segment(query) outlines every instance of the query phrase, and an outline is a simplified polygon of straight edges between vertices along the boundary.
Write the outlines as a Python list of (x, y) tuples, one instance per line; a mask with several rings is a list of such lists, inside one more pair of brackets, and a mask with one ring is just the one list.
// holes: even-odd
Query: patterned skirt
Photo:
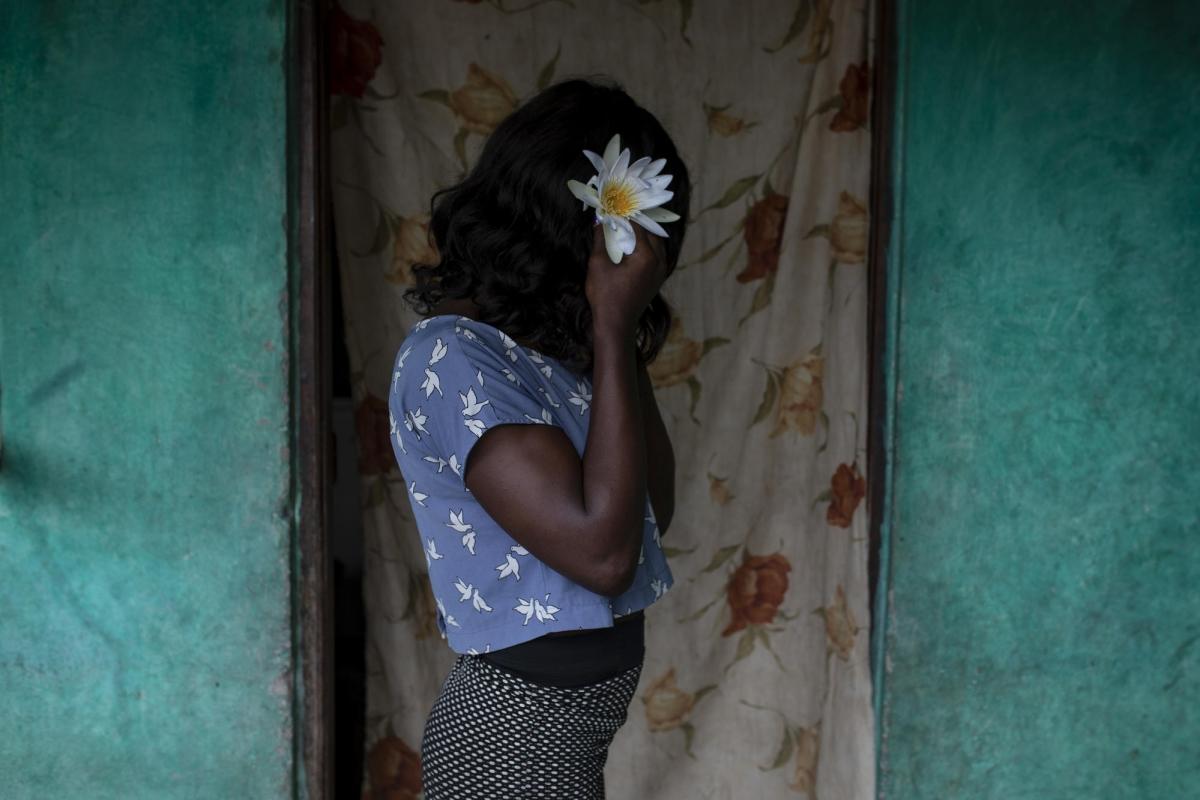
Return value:
[(614, 735), (624, 723), (641, 674), (641, 664), (600, 682), (578, 687), (558, 687), (531, 682), (477, 656), (461, 654), (449, 672), (427, 720), (421, 743), (422, 775), (425, 800), (523, 800), (571, 798), (590, 800), (606, 797), (603, 771)]

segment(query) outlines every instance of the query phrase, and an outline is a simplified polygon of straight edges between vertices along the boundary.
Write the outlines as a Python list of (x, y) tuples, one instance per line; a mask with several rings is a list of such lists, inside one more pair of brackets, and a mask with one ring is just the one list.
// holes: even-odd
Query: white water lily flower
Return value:
[(582, 152), (598, 171), (586, 184), (573, 180), (568, 181), (568, 188), (585, 206), (595, 210), (596, 220), (603, 228), (606, 250), (614, 265), (635, 249), (636, 239), (631, 222), (635, 222), (648, 231), (664, 238), (669, 236), (660, 224), (679, 220), (679, 215), (660, 207), (674, 196), (666, 188), (672, 180), (672, 175), (660, 175), (667, 160), (644, 157), (632, 163), (629, 148), (621, 150), (619, 133), (614, 135), (607, 144), (603, 157), (587, 149)]

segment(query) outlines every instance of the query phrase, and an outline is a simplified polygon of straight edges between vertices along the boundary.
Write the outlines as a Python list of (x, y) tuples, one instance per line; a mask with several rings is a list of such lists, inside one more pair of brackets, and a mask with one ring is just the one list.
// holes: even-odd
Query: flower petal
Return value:
[(623, 254), (620, 246), (619, 233), (609, 224), (604, 224), (603, 229), (606, 251), (613, 264), (619, 264)]
[(636, 222), (648, 231), (664, 238), (669, 238), (667, 232), (658, 223), (648, 216), (640, 211), (633, 213), (631, 219)]
[(663, 189), (667, 187), (673, 178), (671, 175), (661, 175), (645, 179), (646, 185), (659, 189)]
[(620, 152), (620, 139), (619, 134), (614, 134), (606, 146), (603, 158), (606, 168), (611, 168), (616, 162)]
[(618, 218), (621, 224), (617, 230), (618, 245), (622, 253), (629, 254), (633, 252), (637, 245), (636, 236), (633, 232), (632, 226), (629, 221), (623, 218)]
[(635, 161), (628, 167), (627, 175), (635, 178), (642, 179), (643, 171), (651, 161), (650, 157), (646, 156)]
[(643, 178), (648, 179), (659, 174), (666, 164), (666, 159), (658, 159), (651, 162), (644, 170), (642, 174)]
[(667, 209), (660, 207), (655, 207), (642, 210), (640, 213), (660, 223), (668, 223), (676, 221), (680, 219), (680, 215)]
[(603, 175), (607, 172), (608, 168), (601, 156), (589, 150), (585, 150), (582, 152), (597, 171), (598, 175)]
[[(636, 238), (631, 224), (628, 219), (620, 216), (611, 215), (607, 218), (625, 235), (632, 238)], [(631, 252), (631, 249), (625, 252)]]
[(635, 193), (635, 200), (636, 206), (640, 209), (644, 209), (662, 205), (668, 201), (674, 196), (672, 191), (651, 189)]
[(599, 200), (598, 195), (595, 189), (578, 181), (572, 179), (567, 181), (568, 187), (572, 194), (580, 200), (587, 206), (595, 208), (599, 208)]
[(629, 149), (627, 148), (621, 151), (615, 165), (611, 168), (610, 177), (617, 180), (624, 180), (627, 172), (631, 156)]

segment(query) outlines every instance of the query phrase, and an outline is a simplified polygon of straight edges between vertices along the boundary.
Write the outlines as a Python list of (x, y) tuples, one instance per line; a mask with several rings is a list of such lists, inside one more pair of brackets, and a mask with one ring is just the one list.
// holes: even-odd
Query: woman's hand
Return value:
[(661, 238), (648, 233), (640, 226), (635, 224), (634, 229), (637, 242), (633, 252), (623, 257), (619, 264), (613, 264), (606, 253), (601, 225), (595, 225), (593, 248), (589, 258), (585, 292), (592, 310), (594, 324), (603, 328), (626, 332), (631, 332), (667, 277), (664, 248)]

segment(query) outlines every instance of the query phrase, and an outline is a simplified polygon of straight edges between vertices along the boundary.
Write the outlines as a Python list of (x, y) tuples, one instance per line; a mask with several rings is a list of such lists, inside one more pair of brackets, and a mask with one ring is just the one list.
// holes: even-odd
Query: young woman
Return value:
[[(419, 266), (406, 299), (422, 316), (398, 348), (390, 397), (394, 450), (406, 482), (438, 609), (437, 626), (458, 657), (430, 711), (421, 745), (425, 798), (604, 798), (603, 768), (613, 736), (625, 720), (644, 662), (643, 612), (673, 584), (660, 540), (673, 514), (674, 456), (645, 368), (666, 339), (671, 314), (658, 289), (677, 263), (688, 207), (688, 172), (660, 123), (619, 88), (577, 79), (552, 86), (524, 104), (491, 134), (474, 169), (462, 182), (434, 196), (431, 228), (440, 263)], [(619, 169), (646, 178), (596, 194), (583, 186), (616, 154), (614, 135), (629, 152)], [(662, 207), (638, 217), (629, 186)], [(586, 195), (602, 208), (581, 207)]]

